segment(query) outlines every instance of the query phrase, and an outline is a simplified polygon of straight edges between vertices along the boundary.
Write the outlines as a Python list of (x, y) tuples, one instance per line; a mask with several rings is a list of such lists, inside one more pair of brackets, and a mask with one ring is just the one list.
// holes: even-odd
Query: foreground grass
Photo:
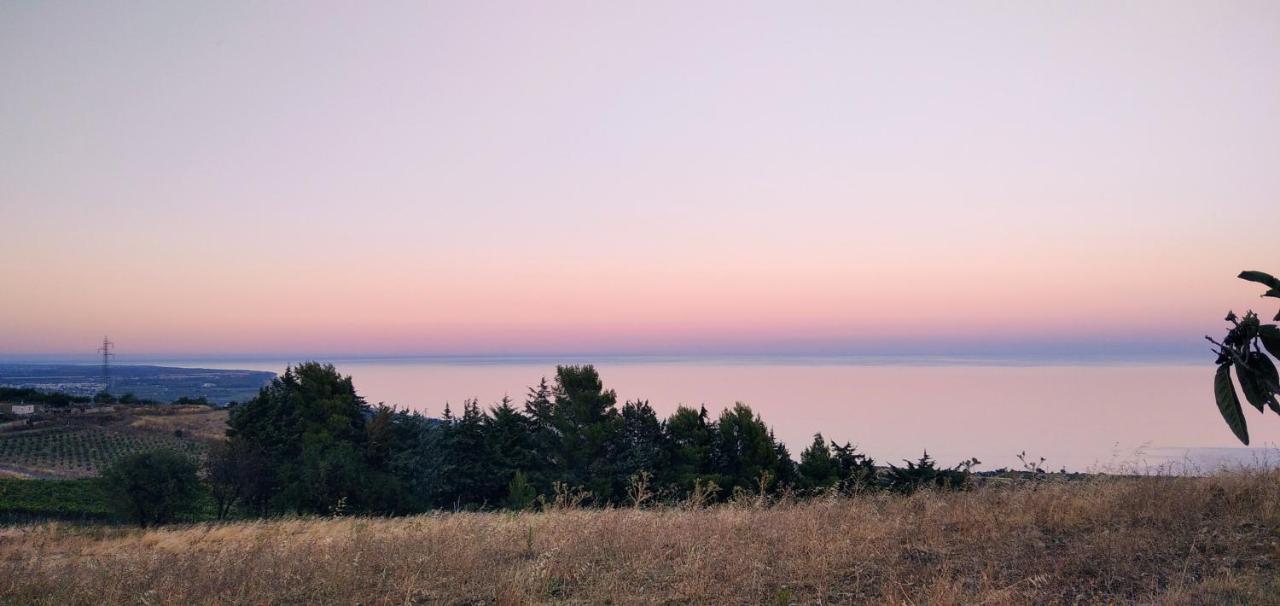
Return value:
[(984, 487), (965, 493), (875, 494), (767, 506), (722, 506), (709, 509), (567, 510), (531, 514), (459, 513), (392, 519), (300, 519), (185, 526), (153, 530), (51, 524), (0, 529), (0, 602), (57, 604), (316, 603), (402, 604), (407, 603), (795, 603), (1011, 604), (1046, 603), (1278, 604), (1280, 593), (1280, 472), (1243, 472), (1203, 478), (1099, 478), (1084, 481)]

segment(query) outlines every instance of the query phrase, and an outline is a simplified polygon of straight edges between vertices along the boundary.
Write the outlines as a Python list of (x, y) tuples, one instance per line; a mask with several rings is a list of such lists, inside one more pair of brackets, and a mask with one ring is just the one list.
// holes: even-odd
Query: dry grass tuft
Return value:
[(393, 519), (296, 519), (141, 530), (49, 524), (0, 530), (0, 602), (56, 604), (145, 603), (363, 604), (690, 603), (765, 604), (788, 603), (1013, 604), (1043, 603), (1280, 604), (1280, 471), (1221, 474), (1205, 478), (1097, 478), (1085, 481), (985, 487), (966, 493), (877, 494), (757, 507), (562, 510), (539, 514), (457, 513)]

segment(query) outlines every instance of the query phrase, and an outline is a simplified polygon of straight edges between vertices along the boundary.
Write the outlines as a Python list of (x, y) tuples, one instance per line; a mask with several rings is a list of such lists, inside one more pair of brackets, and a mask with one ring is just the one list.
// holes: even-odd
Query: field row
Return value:
[(0, 466), (30, 470), (37, 473), (65, 477), (86, 477), (97, 475), (100, 470), (119, 457), (136, 452), (164, 448), (174, 449), (198, 457), (205, 447), (197, 442), (168, 435), (125, 432), (98, 427), (84, 427), (25, 432), (20, 434), (0, 435)]

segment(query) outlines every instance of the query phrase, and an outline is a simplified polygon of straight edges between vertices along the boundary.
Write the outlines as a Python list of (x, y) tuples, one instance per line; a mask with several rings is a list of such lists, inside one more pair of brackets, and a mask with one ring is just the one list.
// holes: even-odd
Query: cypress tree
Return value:
[(814, 436), (813, 442), (801, 454), (800, 463), (798, 467), (799, 485), (802, 489), (813, 490), (833, 487), (839, 482), (839, 470), (828, 443), (821, 434), (817, 432)]

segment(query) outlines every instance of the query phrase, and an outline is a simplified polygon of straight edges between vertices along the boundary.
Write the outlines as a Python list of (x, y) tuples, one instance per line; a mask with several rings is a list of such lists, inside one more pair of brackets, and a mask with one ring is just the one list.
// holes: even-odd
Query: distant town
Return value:
[(109, 375), (105, 377), (101, 365), (0, 363), (0, 387), (35, 389), (44, 392), (59, 392), (74, 396), (93, 396), (105, 391), (118, 396), (132, 394), (136, 399), (169, 402), (181, 399), (204, 399), (213, 405), (222, 405), (251, 398), (274, 377), (275, 373), (263, 371), (183, 368), (142, 365), (111, 365)]

